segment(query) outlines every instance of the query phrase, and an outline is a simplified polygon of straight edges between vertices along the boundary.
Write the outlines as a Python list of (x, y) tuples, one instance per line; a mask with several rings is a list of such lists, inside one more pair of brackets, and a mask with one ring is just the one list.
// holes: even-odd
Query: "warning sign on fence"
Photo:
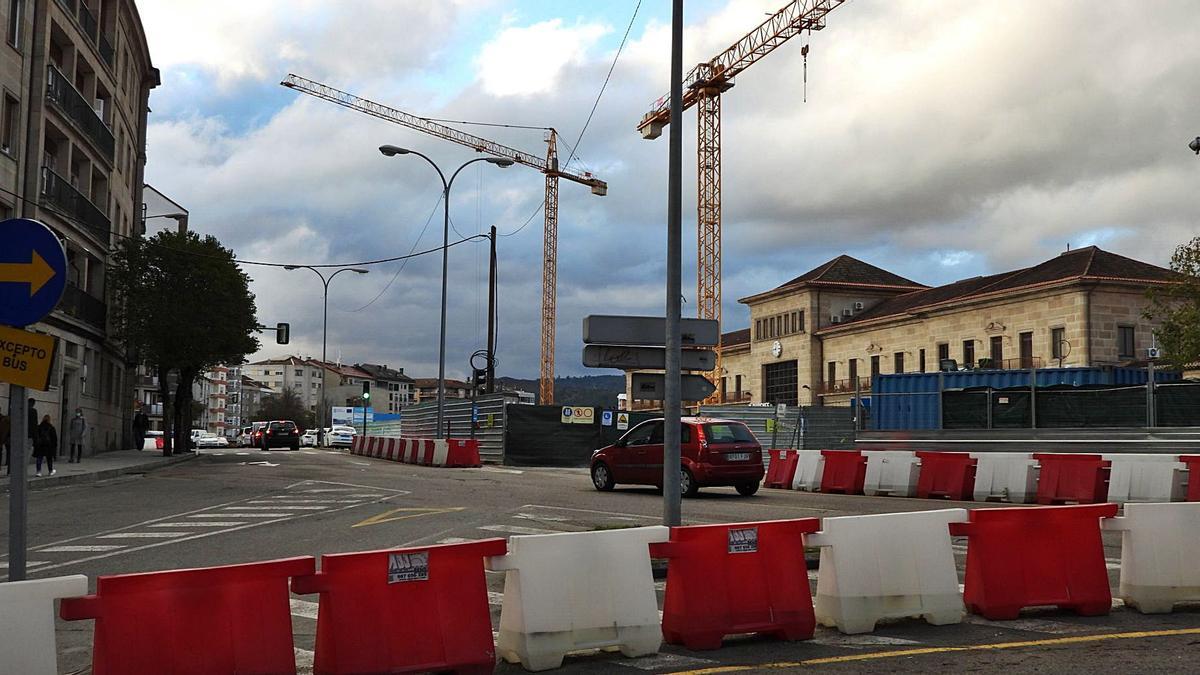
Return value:
[(757, 528), (740, 528), (738, 529), (730, 529), (728, 535), (728, 552), (732, 554), (735, 553), (750, 553), (757, 552)]
[(564, 406), (561, 410), (561, 422), (564, 424), (593, 424), (595, 421), (594, 409), (590, 407), (570, 406)]
[(397, 553), (389, 554), (388, 575), (388, 584), (394, 583), (429, 580), (428, 551), (413, 553)]

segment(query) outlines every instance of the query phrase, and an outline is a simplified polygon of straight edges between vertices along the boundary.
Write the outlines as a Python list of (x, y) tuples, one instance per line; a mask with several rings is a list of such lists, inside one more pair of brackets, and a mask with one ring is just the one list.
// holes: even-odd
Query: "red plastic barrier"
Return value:
[(364, 454), (364, 438), (355, 434), (352, 439), (352, 444), (350, 450), (351, 454), (358, 455)]
[(1111, 462), (1103, 459), (1101, 455), (1087, 454), (1066, 454), (1036, 453), (1032, 456), (1040, 463), (1037, 494), (1037, 503), (1045, 505), (1058, 503), (1075, 502), (1082, 504), (1091, 504), (1105, 502), (1108, 496), (1108, 486)]
[(764, 482), (765, 487), (772, 488), (790, 489), (798, 464), (799, 454), (794, 450), (777, 450), (773, 449), (769, 451), (771, 459)]
[(1191, 502), (1200, 501), (1200, 455), (1182, 455), (1178, 459), (1187, 465), (1188, 469), (1188, 486), (1187, 493), (1185, 500)]
[(815, 620), (805, 563), (803, 535), (819, 530), (818, 518), (753, 523), (673, 527), (670, 542), (650, 545), (651, 556), (669, 559), (662, 624), (664, 641), (696, 650), (720, 648), (724, 636), (745, 633), (760, 633), (787, 640), (807, 639), (813, 636)]
[(458, 672), (491, 673), (496, 663), (483, 558), (507, 553), (504, 539), (495, 538), (468, 543), (321, 556), (321, 572), (292, 579), (292, 590), (299, 594), (320, 593), (314, 663), (316, 673), (402, 673), (452, 670)]
[(992, 620), (1016, 619), (1023, 607), (1054, 605), (1084, 616), (1105, 615), (1111, 610), (1111, 594), (1101, 535), (1100, 518), (1116, 517), (1118, 505), (1111, 504), (983, 509), (970, 510), (968, 523), (950, 524), (951, 535), (968, 537), (964, 599), (968, 611)]
[(444, 466), (457, 468), (468, 467), (481, 467), (481, 462), (478, 439), (447, 439), (448, 449), (447, 458)]
[(249, 564), (98, 577), (94, 595), (62, 600), (59, 614), (65, 621), (95, 619), (92, 674), (97, 675), (203, 675), (212, 673), (275, 674), (296, 672), (288, 582), (290, 576), (313, 574), (316, 565), (313, 556)]
[(826, 493), (863, 494), (865, 480), (867, 457), (862, 455), (859, 450), (842, 451), (832, 450), (822, 450), (824, 465), (820, 490)]
[(917, 497), (922, 498), (946, 498), (960, 501), (973, 499), (974, 486), (978, 460), (971, 457), (969, 453), (925, 451), (917, 451), (916, 455), (920, 460), (921, 465), (917, 488)]

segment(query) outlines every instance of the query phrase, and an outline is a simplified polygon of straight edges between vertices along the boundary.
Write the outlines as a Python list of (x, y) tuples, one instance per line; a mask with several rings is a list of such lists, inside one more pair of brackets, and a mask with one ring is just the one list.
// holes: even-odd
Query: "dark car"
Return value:
[[(733, 486), (741, 495), (755, 495), (764, 476), (764, 470), (761, 445), (742, 422), (712, 418), (684, 417), (681, 426), (681, 493), (691, 497), (702, 487)], [(614, 444), (594, 452), (591, 461), (591, 477), (596, 490), (608, 491), (618, 484), (649, 485), (662, 487), (663, 465), (663, 419), (647, 420), (631, 429)]]
[(293, 450), (299, 450), (300, 432), (294, 421), (270, 421), (262, 431), (258, 447), (264, 450), (268, 450), (274, 447), (287, 447)]

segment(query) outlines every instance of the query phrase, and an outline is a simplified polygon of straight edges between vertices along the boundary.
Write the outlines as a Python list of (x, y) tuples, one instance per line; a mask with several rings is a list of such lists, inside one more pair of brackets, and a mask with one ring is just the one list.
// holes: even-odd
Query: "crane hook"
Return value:
[(807, 76), (807, 56), (809, 52), (809, 44), (802, 45), (801, 53), (803, 57), (803, 77), (802, 102), (806, 102)]

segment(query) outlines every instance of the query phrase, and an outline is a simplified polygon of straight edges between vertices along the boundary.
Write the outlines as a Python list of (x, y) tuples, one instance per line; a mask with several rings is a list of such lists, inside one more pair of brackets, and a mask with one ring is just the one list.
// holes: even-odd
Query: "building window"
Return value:
[(877, 355), (871, 357), (871, 374), (872, 378), (880, 374), (880, 357)]
[(24, 0), (10, 0), (9, 5), (8, 30), (7, 38), (10, 45), (19, 49), (22, 35), (22, 26), (24, 10)]
[(994, 336), (990, 338), (990, 356), (992, 368), (1003, 368), (1003, 336)]
[(925, 349), (919, 349), (919, 372), (923, 373), (926, 372), (926, 358)]
[(793, 360), (785, 362), (769, 364), (764, 367), (764, 401), (776, 404), (782, 403), (792, 405), (798, 405), (798, 372), (797, 361)]
[(803, 332), (806, 330), (805, 325), (805, 314), (803, 310), (798, 313), (798, 332)]
[(963, 366), (967, 367), (971, 367), (974, 365), (975, 357), (974, 340), (965, 340), (962, 344), (962, 350)]
[(795, 333), (799, 332), (799, 312), (791, 312), (791, 332)]
[(1032, 350), (1033, 348), (1033, 333), (1031, 332), (1023, 332), (1019, 334), (1019, 355), (1022, 368), (1028, 369), (1034, 367)]
[(857, 367), (857, 359), (852, 358), (848, 360), (848, 376), (850, 384), (854, 385), (858, 378)]
[(773, 338), (776, 334), (776, 321), (775, 317), (770, 317), (768, 320), (768, 338)]
[(762, 319), (755, 320), (755, 339), (760, 340), (763, 338), (762, 325)]
[(832, 386), (836, 381), (836, 362), (830, 361), (827, 366), (828, 371), (827, 374), (827, 383)]
[(1052, 358), (1057, 359), (1065, 358), (1065, 351), (1064, 347), (1065, 339), (1065, 328), (1060, 328), (1051, 329), (1051, 352)]
[(1135, 335), (1133, 326), (1118, 326), (1118, 357), (1122, 359), (1133, 359), (1135, 356)]
[(303, 377), (303, 370), (299, 369), (294, 370), (294, 375), (297, 377)]
[(904, 352), (896, 352), (894, 355), (894, 373), (904, 373)]
[(739, 373), (739, 375), (735, 375), (735, 393), (738, 399), (741, 400), (743, 396), (742, 387), (742, 377)]
[(947, 343), (939, 343), (937, 346), (939, 369), (941, 368), (941, 362), (950, 359), (949, 344)]
[(18, 131), (20, 116), (19, 101), (5, 92), (3, 104), (2, 119), (0, 131), (0, 150), (11, 155), (15, 155), (18, 141)]

